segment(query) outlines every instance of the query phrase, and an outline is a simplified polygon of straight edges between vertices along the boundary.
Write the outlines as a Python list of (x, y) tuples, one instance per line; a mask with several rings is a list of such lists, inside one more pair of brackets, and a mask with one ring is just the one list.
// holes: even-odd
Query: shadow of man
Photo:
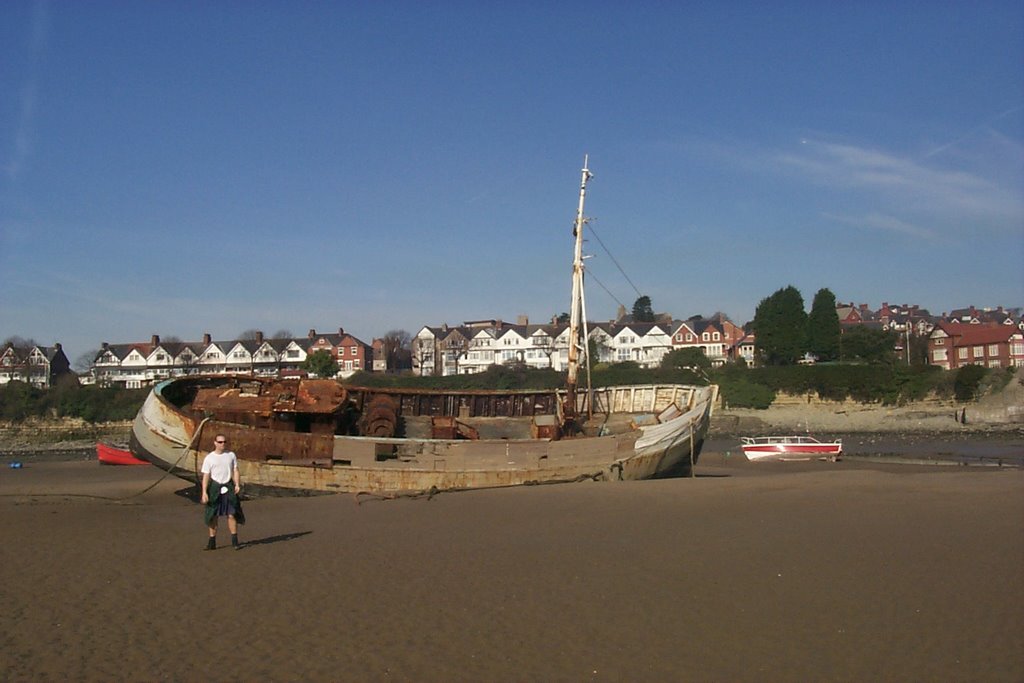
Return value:
[(264, 545), (281, 542), (289, 541), (311, 534), (313, 531), (304, 531), (272, 536), (246, 541), (240, 544), (240, 549), (253, 546)]

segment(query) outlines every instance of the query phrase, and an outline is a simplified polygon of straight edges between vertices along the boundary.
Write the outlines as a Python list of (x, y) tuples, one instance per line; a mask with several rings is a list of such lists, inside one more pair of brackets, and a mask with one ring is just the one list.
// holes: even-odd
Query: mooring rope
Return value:
[(189, 451), (200, 435), (205, 425), (211, 418), (207, 417), (201, 421), (189, 442), (183, 446), (182, 453), (174, 464), (169, 468), (154, 482), (140, 491), (128, 495), (115, 497), (92, 494), (72, 493), (1, 493), (0, 497), (26, 497), (30, 498), (45, 497), (65, 497), (90, 498), (118, 503), (122, 503), (142, 495), (153, 489), (171, 474)]
[(366, 496), (381, 500), (394, 500), (402, 498), (415, 499), (425, 497), (429, 500), (442, 493), (454, 493), (511, 488), (517, 486), (535, 486), (553, 484), (575, 483), (587, 480), (598, 481), (605, 478), (604, 469), (593, 473), (584, 473), (572, 478), (555, 479), (542, 481), (536, 480), (525, 481), (520, 484), (502, 484), (489, 486), (440, 488), (433, 486), (428, 489), (409, 491), (401, 491), (386, 493), (380, 493), (368, 491), (357, 491), (353, 495), (357, 505), (362, 505), (361, 496)]

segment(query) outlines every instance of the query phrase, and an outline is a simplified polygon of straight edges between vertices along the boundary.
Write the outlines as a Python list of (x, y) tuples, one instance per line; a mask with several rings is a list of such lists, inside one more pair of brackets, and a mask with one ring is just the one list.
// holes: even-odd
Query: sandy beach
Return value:
[(233, 680), (580, 681), (1024, 680), (1024, 471), (1018, 469), (934, 467), (856, 462), (752, 463), (708, 451), (694, 479), (560, 485), (442, 494), (430, 499), (382, 500), (344, 496), (250, 499), (241, 551), (204, 552), (199, 506), (180, 494), (187, 483), (170, 477), (137, 497), (163, 474), (153, 467), (102, 467), (95, 462), (30, 462), (21, 470), (0, 469), (0, 502), (5, 526), (0, 578), (0, 675), (5, 680), (200, 680), (222, 674)]

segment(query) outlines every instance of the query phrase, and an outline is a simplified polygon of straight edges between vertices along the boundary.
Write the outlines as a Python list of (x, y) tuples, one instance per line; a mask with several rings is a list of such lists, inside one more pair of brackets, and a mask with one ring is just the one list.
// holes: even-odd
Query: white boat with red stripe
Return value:
[(744, 454), (748, 460), (753, 461), (783, 460), (781, 461), (819, 459), (833, 461), (839, 460), (842, 453), (842, 443), (840, 438), (829, 442), (823, 442), (811, 436), (763, 436), (761, 437), (742, 437), (741, 441)]

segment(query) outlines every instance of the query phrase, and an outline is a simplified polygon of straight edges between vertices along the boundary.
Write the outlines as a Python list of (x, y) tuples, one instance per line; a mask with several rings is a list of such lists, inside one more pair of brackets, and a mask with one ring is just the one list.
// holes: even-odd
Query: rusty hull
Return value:
[[(705, 435), (715, 388), (668, 385), (657, 387), (626, 387), (607, 390), (594, 398), (610, 411), (590, 432), (601, 436), (554, 439), (549, 420), (538, 413), (545, 397), (557, 398), (556, 392), (458, 392), (448, 395), (429, 395), (416, 390), (384, 390), (403, 411), (446, 414), (460, 418), (441, 422), (501, 432), (496, 425), (506, 424), (508, 435), (523, 433), (525, 438), (394, 438), (277, 430), (229, 421), (188, 410), (189, 401), (204, 392), (220, 389), (203, 381), (189, 387), (187, 379), (161, 383), (148, 397), (133, 425), (132, 453), (187, 479), (196, 479), (202, 455), (213, 449), (213, 435), (224, 432), (238, 457), (244, 484), (291, 491), (362, 492), (386, 493), (488, 487), (586, 479), (618, 480), (648, 478), (695, 458)], [(629, 422), (647, 422), (633, 415), (639, 402), (654, 424), (629, 429)], [(349, 389), (349, 397), (364, 404), (372, 394), (370, 390)], [(476, 413), (512, 412), (512, 417), (474, 417)], [(528, 438), (531, 430), (548, 438)], [(614, 415), (613, 407), (631, 412)]]

